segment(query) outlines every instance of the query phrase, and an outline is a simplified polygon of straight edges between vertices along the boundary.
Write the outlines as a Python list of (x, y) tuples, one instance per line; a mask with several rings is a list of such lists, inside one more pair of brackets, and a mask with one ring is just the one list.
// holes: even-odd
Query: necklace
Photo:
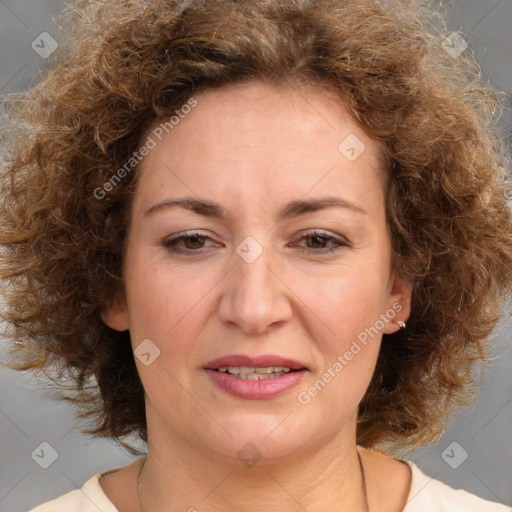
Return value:
[(370, 512), (368, 500), (367, 490), (367, 486), (365, 476), (365, 472), (361, 457), (358, 451), (357, 452), (360, 468), (362, 480), (362, 485), (364, 497), (365, 511), (366, 512)]
[(146, 462), (146, 458), (145, 458), (138, 473), (137, 477), (137, 481), (136, 490), (141, 512), (144, 512), (144, 510), (141, 499), (139, 489), (141, 484), (140, 480), (143, 468), (144, 468)]
[[(365, 512), (370, 512), (368, 501), (366, 480), (365, 477), (365, 472), (361, 457), (358, 451), (357, 454), (361, 473), (362, 481), (362, 488), (364, 496)], [(139, 489), (141, 484), (140, 480), (142, 472), (146, 462), (145, 458), (138, 473), (136, 490), (141, 512), (145, 512), (143, 507)]]

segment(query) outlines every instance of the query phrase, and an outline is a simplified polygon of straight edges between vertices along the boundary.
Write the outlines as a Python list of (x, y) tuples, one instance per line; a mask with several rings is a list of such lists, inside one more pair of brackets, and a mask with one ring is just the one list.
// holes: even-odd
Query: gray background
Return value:
[[(79, 424), (68, 405), (54, 400), (58, 393), (43, 388), (26, 375), (0, 368), (0, 512), (23, 512), (35, 505), (81, 486), (89, 477), (98, 472), (127, 463), (134, 458), (109, 441), (91, 438), (78, 433)], [(506, 317), (493, 337), (495, 361), (489, 373), (483, 378), (480, 399), (474, 408), (464, 410), (450, 425), (439, 444), (410, 453), (407, 458), (415, 462), (425, 473), (454, 487), (463, 488), (487, 499), (512, 505), (512, 380), (510, 368), (512, 363), (512, 318)], [(64, 4), (61, 0), (0, 0), (0, 95), (28, 87), (35, 74), (44, 68), (46, 62), (30, 45), (43, 32), (49, 32), (58, 42), (62, 37), (57, 27), (58, 19), (52, 20)], [(486, 79), (512, 98), (512, 0), (456, 0), (447, 5), (447, 35), (454, 31), (461, 31), (476, 55)], [(36, 464), (41, 442), (49, 443), (58, 457), (47, 470)], [(512, 126), (512, 116), (508, 110), (501, 121), (508, 131)], [(43, 447), (47, 463), (50, 450)], [(468, 458), (461, 464), (467, 452)]]

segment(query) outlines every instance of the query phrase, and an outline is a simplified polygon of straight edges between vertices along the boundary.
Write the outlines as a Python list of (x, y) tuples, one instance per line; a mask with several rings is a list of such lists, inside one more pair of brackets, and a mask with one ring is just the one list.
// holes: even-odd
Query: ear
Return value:
[(398, 331), (400, 328), (396, 322), (407, 322), (411, 311), (411, 300), (413, 287), (411, 283), (396, 273), (392, 277), (390, 294), (388, 300), (388, 308), (386, 314), (390, 321), (386, 323), (383, 332), (385, 334), (391, 334)]
[(129, 329), (129, 324), (127, 307), (125, 298), (123, 294), (118, 294), (110, 303), (110, 304), (103, 309), (101, 313), (101, 317), (105, 324), (112, 329), (121, 332)]

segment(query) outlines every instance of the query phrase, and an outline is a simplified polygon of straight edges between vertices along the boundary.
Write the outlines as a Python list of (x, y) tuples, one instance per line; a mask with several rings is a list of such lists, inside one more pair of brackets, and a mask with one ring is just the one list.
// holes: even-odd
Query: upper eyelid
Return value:
[[(323, 228), (309, 228), (299, 232), (297, 236), (303, 237), (301, 236), (313, 235), (329, 237), (346, 239), (346, 237), (342, 235), (335, 233), (329, 231)], [(166, 236), (166, 239), (174, 239), (183, 237), (200, 236), (207, 238), (214, 239), (209, 233), (203, 232), (199, 230), (186, 230), (188, 231), (179, 232), (173, 235)]]
[(329, 238), (340, 239), (344, 241), (349, 242), (346, 236), (331, 232), (327, 230), (320, 228), (309, 228), (299, 233), (299, 238), (307, 236), (317, 236)]

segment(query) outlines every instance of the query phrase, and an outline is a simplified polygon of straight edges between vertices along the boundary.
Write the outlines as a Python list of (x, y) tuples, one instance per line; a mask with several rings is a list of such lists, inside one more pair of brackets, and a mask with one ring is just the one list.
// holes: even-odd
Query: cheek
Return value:
[(357, 408), (368, 387), (374, 372), (380, 348), (381, 332), (375, 329), (376, 322), (382, 312), (381, 288), (375, 280), (365, 280), (352, 275), (331, 280), (328, 287), (319, 286), (317, 292), (312, 292), (305, 302), (312, 304), (322, 304), (322, 307), (309, 316), (310, 322), (307, 328), (313, 338), (319, 355), (317, 368), (308, 383), (299, 390), (298, 401), (306, 412), (326, 418), (323, 425), (326, 431), (334, 430), (344, 423)]
[(197, 340), (201, 333), (201, 313), (204, 309), (205, 299), (213, 284), (203, 279), (194, 281), (192, 276), (156, 262), (144, 264), (144, 259), (135, 255), (131, 261), (130, 270), (126, 272), (126, 281), (131, 341), (136, 355), (139, 344), (148, 339), (157, 347), (158, 356), (147, 367), (142, 359), (136, 361), (138, 371), (146, 392), (146, 399), (163, 410), (174, 410), (187, 407), (189, 396), (182, 390), (191, 388), (193, 373), (198, 361), (198, 351)]
[(332, 339), (334, 345), (347, 342), (357, 337), (359, 333), (374, 325), (380, 314), (384, 312), (387, 302), (387, 267), (380, 262), (370, 259), (365, 261), (360, 257), (357, 262), (338, 268), (333, 268), (332, 272), (313, 275), (304, 273), (296, 282), (297, 286), (296, 293), (301, 300), (311, 311), (309, 317), (320, 329), (328, 339)]
[[(184, 331), (191, 328), (190, 322), (194, 307), (206, 293), (203, 287), (208, 284), (198, 280), (194, 282), (180, 271), (150, 260), (142, 254), (133, 253), (127, 261), (125, 274), (128, 303), (130, 333), (134, 347), (144, 339), (151, 339), (162, 351), (170, 340), (176, 340), (187, 339)], [(179, 351), (180, 344), (173, 343), (173, 347)]]
[(304, 403), (310, 400), (321, 410), (329, 410), (336, 421), (343, 421), (347, 414), (356, 408), (367, 388), (372, 377), (380, 348), (381, 334), (380, 315), (384, 313), (387, 303), (387, 261), (384, 254), (381, 258), (358, 258), (357, 262), (353, 261), (345, 267), (321, 276), (303, 276), (297, 283), (299, 289), (297, 293), (311, 310), (302, 320), (315, 343), (320, 357), (316, 374), (310, 383), (308, 389), (303, 388)]

